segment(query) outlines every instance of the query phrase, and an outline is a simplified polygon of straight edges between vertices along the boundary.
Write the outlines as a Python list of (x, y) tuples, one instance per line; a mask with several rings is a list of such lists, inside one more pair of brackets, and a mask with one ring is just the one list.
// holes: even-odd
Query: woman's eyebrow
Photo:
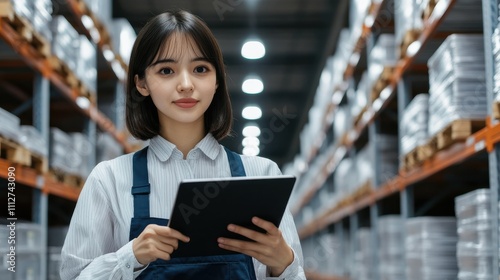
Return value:
[(161, 63), (176, 63), (177, 61), (173, 59), (167, 58), (163, 58), (165, 59), (160, 59), (152, 63), (150, 66), (154, 66)]
[(193, 59), (190, 61), (195, 62), (200, 61), (209, 62), (207, 58), (205, 57), (197, 57)]
[[(177, 60), (169, 58), (163, 58), (165, 59), (160, 59), (152, 63), (150, 66), (154, 66), (158, 64), (165, 63), (177, 63)], [(207, 58), (203, 57), (196, 57), (191, 60), (191, 62), (196, 62), (200, 61), (209, 62), (209, 60)]]

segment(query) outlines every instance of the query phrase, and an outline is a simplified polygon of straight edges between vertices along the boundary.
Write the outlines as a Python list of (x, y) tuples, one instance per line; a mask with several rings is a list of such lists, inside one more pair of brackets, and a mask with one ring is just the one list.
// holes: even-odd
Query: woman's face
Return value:
[(161, 130), (169, 126), (186, 125), (193, 125), (195, 124), (203, 126), (203, 115), (211, 103), (217, 88), (216, 69), (206, 58), (201, 55), (201, 52), (195, 43), (189, 36), (177, 33), (171, 35), (168, 40), (160, 49), (152, 64), (146, 69), (144, 78), (140, 80), (136, 74), (135, 81), (136, 87), (143, 96), (151, 96), (153, 102), (157, 108)]

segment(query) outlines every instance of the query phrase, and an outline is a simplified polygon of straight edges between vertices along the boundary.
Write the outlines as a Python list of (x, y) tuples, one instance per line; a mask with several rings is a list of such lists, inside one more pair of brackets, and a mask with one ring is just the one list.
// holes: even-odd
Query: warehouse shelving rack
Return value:
[[(399, 195), (399, 207), (401, 218), (415, 217), (414, 194), (416, 184), (440, 172), (482, 153), (487, 153), (492, 207), (493, 248), (499, 248), (498, 219), (498, 209), (500, 177), (499, 172), (500, 146), (500, 123), (492, 117), (493, 99), (493, 79), (495, 72), (491, 38), (498, 23), (498, 0), (482, 0), (485, 49), (487, 88), (489, 107), (489, 117), (485, 120), (486, 126), (468, 137), (465, 142), (460, 142), (424, 161), (421, 165), (406, 171), (401, 170), (399, 175), (384, 182), (377, 176), (371, 180), (373, 187), (369, 193), (346, 198), (343, 202), (331, 206), (319, 213), (299, 229), (299, 235), (302, 240), (329, 229), (334, 231), (342, 241), (346, 241), (345, 236), (351, 235), (350, 244), (340, 243), (340, 250), (353, 252), (356, 247), (353, 236), (359, 227), (360, 211), (369, 211), (369, 221), (373, 230), (371, 240), (373, 251), (377, 253), (377, 240), (376, 235), (377, 219), (380, 214), (380, 203), (391, 196)], [(442, 21), (453, 8), (455, 0), (442, 0), (437, 2), (436, 10), (427, 21), (423, 30), (413, 46), (416, 50), (400, 60), (390, 78), (389, 83), (382, 91), (379, 97), (367, 107), (356, 126), (345, 133), (347, 141), (327, 148), (328, 158), (309, 182), (299, 181), (305, 190), (296, 204), (291, 207), (295, 216), (318, 194), (342, 159), (350, 153), (363, 133), (368, 133), (371, 140), (376, 135), (378, 128), (378, 116), (396, 96), (399, 117), (411, 99), (410, 84), (407, 74), (419, 52), (435, 33)], [(343, 98), (348, 86), (346, 81), (350, 79), (357, 65), (355, 63), (350, 70), (344, 72), (344, 82), (334, 88), (331, 103), (324, 118), (324, 134), (332, 123), (332, 113)], [(372, 34), (369, 27), (359, 39), (366, 47), (368, 53), (372, 47)], [(322, 275), (313, 271), (308, 271), (308, 279), (337, 279), (346, 275)], [(314, 145), (306, 162), (311, 163), (316, 159), (318, 148), (326, 143), (319, 142)], [(498, 267), (498, 254), (494, 254), (492, 267), (494, 279), (498, 279), (500, 275)], [(376, 269), (372, 279), (380, 279), (379, 273)], [(378, 261), (374, 254), (372, 257), (376, 268)], [(367, 16), (378, 17), (376, 13)], [(343, 226), (348, 223), (348, 230)], [(362, 26), (365, 31), (367, 26)]]
[[(126, 153), (135, 149), (127, 140), (126, 134), (121, 125), (117, 125), (97, 108), (96, 100), (90, 99), (91, 103), (88, 107), (81, 107), (77, 105), (77, 100), (81, 95), (81, 89), (69, 85), (66, 80), (54, 67), (50, 60), (51, 58), (28, 42), (18, 31), (11, 26), (8, 18), (4, 17), (0, 19), (0, 37), (17, 53), (27, 66), (34, 70), (35, 74), (33, 85), (33, 126), (41, 132), (43, 138), (47, 144), (47, 151), (49, 146), (50, 100), (50, 90), (51, 86), (63, 95), (76, 109), (75, 113), (86, 117), (85, 133), (93, 145), (93, 156), (87, 164), (93, 167), (95, 163), (95, 143), (97, 127), (113, 136)], [(7, 180), (9, 167), (15, 167), (16, 185), (33, 189), (32, 203), (32, 220), (41, 226), (41, 230), (40, 275), (36, 275), (37, 279), (43, 280), (47, 278), (47, 244), (49, 195), (53, 195), (68, 201), (76, 202), (81, 189), (57, 181), (47, 174), (11, 161), (7, 159), (0, 159), (0, 178)], [(127, 66), (122, 58), (112, 48), (108, 31), (89, 10), (83, 1), (67, 0), (68, 4), (76, 22), (81, 23), (82, 18), (91, 19), (93, 24), (83, 28), (85, 35), (95, 41), (115, 74), (119, 84), (123, 87)]]

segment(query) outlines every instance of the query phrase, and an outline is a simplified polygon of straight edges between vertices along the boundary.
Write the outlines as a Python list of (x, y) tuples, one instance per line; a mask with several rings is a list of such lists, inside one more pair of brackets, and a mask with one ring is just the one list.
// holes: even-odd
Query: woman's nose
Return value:
[(177, 88), (178, 92), (189, 92), (193, 91), (194, 87), (189, 73), (186, 72), (188, 71), (183, 71), (180, 76), (179, 84), (178, 84)]

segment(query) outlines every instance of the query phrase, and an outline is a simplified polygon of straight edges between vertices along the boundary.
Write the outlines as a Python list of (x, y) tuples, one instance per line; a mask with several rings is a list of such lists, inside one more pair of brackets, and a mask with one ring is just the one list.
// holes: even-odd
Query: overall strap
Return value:
[(133, 155), (133, 179), (132, 194), (134, 198), (134, 218), (149, 218), (150, 216), (149, 201), (150, 187), (148, 175), (147, 162), (147, 154), (148, 146), (137, 152)]
[(231, 176), (234, 177), (246, 176), (246, 174), (240, 155), (232, 151), (225, 147), (224, 146), (225, 151), (226, 151), (231, 171)]

